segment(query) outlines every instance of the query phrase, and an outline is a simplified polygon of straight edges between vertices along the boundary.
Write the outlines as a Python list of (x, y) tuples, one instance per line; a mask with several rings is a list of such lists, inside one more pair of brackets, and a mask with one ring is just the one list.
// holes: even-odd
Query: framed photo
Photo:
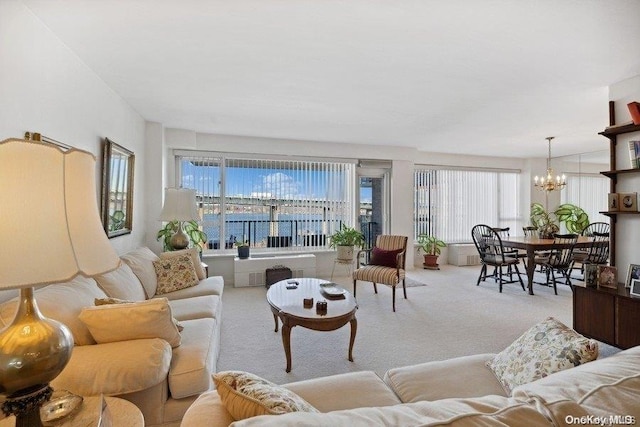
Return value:
[(585, 285), (588, 287), (597, 287), (598, 283), (597, 278), (598, 280), (598, 264), (584, 264), (584, 275)]
[(640, 297), (640, 280), (636, 279), (633, 279), (631, 283), (630, 292), (631, 295)]
[(608, 211), (618, 211), (619, 209), (619, 194), (617, 193), (609, 193), (608, 196)]
[(598, 287), (617, 289), (617, 268), (612, 266), (600, 265), (598, 267)]
[(637, 202), (637, 193), (619, 193), (619, 207), (621, 211), (638, 211)]
[(636, 279), (640, 279), (640, 265), (636, 264), (630, 264), (627, 275), (625, 283), (625, 287), (629, 288), (631, 285), (632, 280)]

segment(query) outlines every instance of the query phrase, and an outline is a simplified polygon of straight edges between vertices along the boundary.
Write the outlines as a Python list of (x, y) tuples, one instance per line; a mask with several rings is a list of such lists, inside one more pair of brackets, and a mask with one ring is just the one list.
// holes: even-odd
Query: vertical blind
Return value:
[(509, 227), (513, 230), (520, 229), (522, 223), (519, 210), (519, 173), (515, 171), (497, 171), (419, 168), (415, 170), (414, 177), (415, 196), (414, 201), (414, 239), (421, 234), (433, 235), (448, 243), (471, 242), (471, 228), (475, 225), (481, 223), (496, 227)]
[(203, 226), (214, 249), (230, 248), (234, 241), (247, 241), (252, 247), (285, 247), (326, 246), (328, 242), (326, 237), (334, 232), (343, 222), (353, 226), (355, 207), (355, 163), (344, 162), (277, 159), (248, 159), (230, 155), (210, 156), (179, 155), (178, 159), (180, 184), (184, 187), (195, 189), (203, 216)]
[(561, 191), (561, 203), (569, 203), (574, 204), (580, 207), (588, 214), (590, 222), (609, 222), (609, 218), (598, 212), (607, 210), (607, 195), (609, 191), (610, 180), (604, 176), (584, 174), (567, 174), (567, 185)]

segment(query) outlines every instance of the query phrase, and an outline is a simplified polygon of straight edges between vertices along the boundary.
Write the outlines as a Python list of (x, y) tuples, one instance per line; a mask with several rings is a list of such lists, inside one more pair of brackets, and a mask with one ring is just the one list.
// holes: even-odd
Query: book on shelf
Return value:
[(632, 122), (636, 125), (640, 125), (640, 103), (638, 102), (632, 102), (627, 104), (630, 114), (632, 118)]
[(640, 141), (629, 141), (628, 144), (629, 149), (630, 167), (632, 169), (636, 169), (640, 168)]

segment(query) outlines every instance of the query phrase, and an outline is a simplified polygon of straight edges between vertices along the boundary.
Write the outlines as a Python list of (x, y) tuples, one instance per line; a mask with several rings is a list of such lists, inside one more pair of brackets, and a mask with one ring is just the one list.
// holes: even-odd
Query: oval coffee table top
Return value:
[[(290, 316), (309, 319), (330, 319), (347, 315), (357, 309), (357, 304), (355, 299), (351, 293), (345, 289), (343, 297), (332, 297), (325, 294), (321, 291), (320, 284), (327, 283), (331, 281), (321, 279), (311, 278), (294, 278), (280, 281), (270, 286), (267, 292), (267, 300), (271, 306), (275, 309), (286, 313)], [(327, 301), (327, 309), (326, 313), (318, 314), (316, 311), (316, 303), (319, 301)], [(313, 298), (313, 306), (308, 308), (303, 307), (303, 300), (306, 298)], [(293, 280), (299, 283), (297, 289), (287, 289), (288, 281)]]

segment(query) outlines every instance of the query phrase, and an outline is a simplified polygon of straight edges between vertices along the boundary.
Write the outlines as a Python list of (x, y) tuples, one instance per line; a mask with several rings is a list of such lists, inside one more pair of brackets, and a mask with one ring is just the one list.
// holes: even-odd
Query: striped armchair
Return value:
[(356, 285), (358, 280), (372, 282), (376, 295), (378, 283), (392, 287), (392, 305), (394, 313), (395, 311), (395, 294), (396, 286), (402, 281), (404, 297), (406, 300), (405, 267), (406, 251), (408, 236), (392, 235), (379, 235), (376, 240), (375, 246), (370, 251), (369, 264), (360, 267), (360, 258), (363, 253), (368, 251), (358, 251), (357, 264), (358, 268), (353, 272), (353, 290), (354, 298), (356, 295)]

